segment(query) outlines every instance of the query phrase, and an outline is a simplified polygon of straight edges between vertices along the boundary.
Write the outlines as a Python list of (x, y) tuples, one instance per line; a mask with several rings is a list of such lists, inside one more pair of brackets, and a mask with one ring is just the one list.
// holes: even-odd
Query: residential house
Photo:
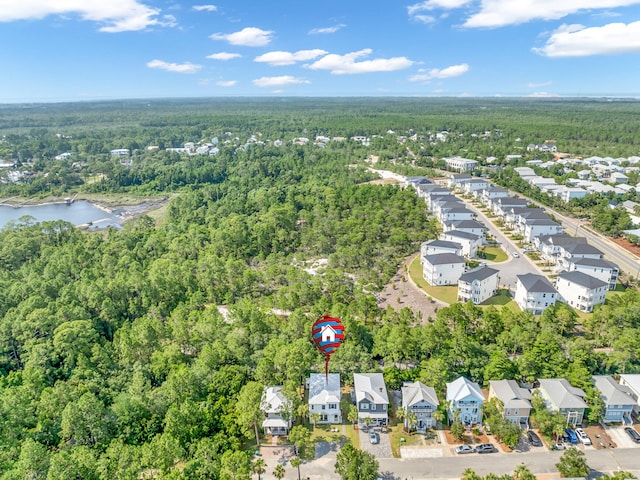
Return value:
[(640, 414), (640, 374), (621, 374), (620, 377), (620, 384), (629, 388), (631, 392), (631, 395), (634, 400), (634, 411), (636, 415)]
[(449, 221), (456, 220), (471, 220), (475, 218), (475, 213), (468, 209), (464, 207), (455, 207), (451, 208), (442, 208), (440, 212), (439, 219), (442, 223)]
[(509, 196), (508, 191), (500, 187), (490, 187), (481, 191), (481, 200), (484, 205), (490, 205), (491, 200), (499, 198), (505, 198)]
[(559, 274), (556, 281), (556, 286), (559, 296), (559, 300), (583, 312), (592, 312), (595, 306), (600, 304), (604, 304), (606, 293), (609, 288), (609, 283), (608, 283), (579, 271), (564, 271)]
[(603, 421), (606, 423), (614, 423), (633, 424), (631, 416), (634, 407), (637, 403), (633, 396), (633, 392), (628, 386), (619, 384), (610, 375), (603, 375), (601, 376), (593, 376), (592, 379), (594, 381), (596, 389), (601, 393), (600, 397), (603, 401), (605, 406), (605, 413)]
[(482, 423), (482, 408), (484, 401), (484, 396), (478, 384), (469, 380), (464, 377), (459, 377), (458, 379), (446, 384), (446, 400), (449, 407), (448, 411), (450, 423), (457, 418), (466, 425), (473, 425)]
[(465, 205), (463, 201), (454, 196), (438, 196), (440, 197), (432, 198), (431, 200), (429, 209), (433, 212), (434, 216), (442, 222), (441, 217), (443, 211), (453, 209), (451, 208), (465, 209)]
[(618, 172), (615, 172), (611, 173), (610, 178), (611, 182), (617, 183), (621, 183), (625, 184), (628, 183), (628, 178), (624, 173)]
[(566, 203), (575, 198), (579, 199), (584, 197), (589, 193), (582, 188), (574, 187), (570, 187), (565, 186), (556, 194)]
[(447, 169), (462, 172), (471, 172), (477, 167), (478, 163), (477, 161), (456, 156), (457, 157), (450, 157), (444, 158), (445, 164), (446, 162)]
[(423, 258), (423, 277), (431, 286), (457, 285), (458, 280), (465, 270), (465, 259), (457, 255), (449, 253), (442, 253), (440, 254), (428, 255)]
[(567, 420), (567, 424), (574, 425), (581, 425), (585, 409), (589, 407), (584, 400), (585, 392), (578, 388), (574, 387), (564, 378), (558, 379), (540, 379), (538, 390), (545, 402), (548, 410), (558, 412), (564, 416)]
[(522, 311), (530, 311), (537, 316), (542, 314), (544, 310), (550, 306), (554, 305), (558, 297), (558, 293), (551, 283), (544, 276), (528, 273), (529, 274), (517, 275), (516, 288), (514, 298), (516, 302)]
[(557, 235), (543, 235), (536, 238), (533, 243), (537, 250), (540, 251), (544, 259), (553, 263), (559, 263), (561, 255), (563, 254), (565, 245), (583, 244), (587, 244), (587, 239), (583, 237), (574, 237), (564, 234)]
[(524, 230), (522, 233), (525, 240), (531, 243), (536, 238), (543, 235), (555, 235), (563, 233), (563, 226), (554, 221), (550, 219), (526, 219), (524, 222)]
[(475, 304), (479, 304), (496, 295), (499, 283), (499, 271), (488, 267), (482, 267), (463, 274), (458, 281), (458, 302), (464, 302), (471, 301)]
[(443, 224), (443, 228), (445, 232), (455, 230), (464, 232), (472, 234), (477, 236), (484, 240), (487, 227), (482, 223), (475, 220), (451, 220)]
[(586, 243), (568, 243), (560, 247), (560, 251), (558, 257), (558, 264), (562, 266), (563, 268), (568, 269), (571, 263), (580, 258), (601, 259), (604, 257), (604, 253), (597, 248)]
[(529, 201), (526, 199), (520, 198), (516, 199), (511, 197), (497, 197), (492, 200), (491, 207), (493, 214), (504, 217), (509, 207), (524, 207), (528, 205)]
[(462, 255), (471, 258), (475, 258), (477, 254), (477, 249), (482, 243), (482, 237), (469, 233), (457, 230), (452, 230), (441, 233), (441, 239), (447, 241), (458, 243), (462, 246)]
[(329, 424), (342, 424), (342, 416), (340, 406), (341, 393), (340, 388), (340, 375), (336, 373), (332, 373), (327, 376), (324, 374), (311, 374), (308, 380), (309, 398), (308, 403), (309, 415), (316, 413), (320, 415), (320, 419), (318, 423)]
[(421, 243), (421, 254), (420, 261), (423, 265), (425, 256), (432, 255), (443, 253), (450, 253), (461, 256), (462, 254), (462, 246), (458, 243), (449, 241), (439, 240), (433, 240), (426, 242)]
[(265, 418), (262, 423), (262, 427), (266, 435), (287, 435), (292, 423), (291, 401), (285, 397), (282, 390), (283, 386), (269, 386), (264, 388), (263, 394), (260, 406), (261, 411), (265, 414)]
[(459, 174), (450, 174), (447, 182), (447, 186), (451, 189), (456, 189), (459, 187), (461, 188), (462, 184), (472, 179), (472, 175), (463, 173)]
[(489, 184), (486, 180), (479, 178), (475, 178), (470, 180), (463, 183), (462, 188), (465, 194), (472, 194), (476, 191), (481, 191), (487, 188)]
[(569, 271), (579, 271), (608, 283), (608, 289), (613, 290), (615, 289), (619, 273), (619, 267), (614, 263), (604, 259), (582, 258), (578, 258), (571, 261), (569, 265)]
[(123, 148), (121, 149), (115, 149), (110, 151), (110, 155), (115, 157), (128, 156), (131, 150)]
[(528, 429), (528, 423), (531, 410), (531, 400), (532, 396), (530, 390), (520, 387), (515, 380), (491, 380), (490, 383), (488, 399), (497, 398), (503, 404), (503, 417), (512, 423), (525, 426)]
[(370, 418), (372, 425), (388, 425), (388, 413), (389, 399), (382, 373), (374, 373), (364, 374), (354, 373), (354, 388), (356, 404), (358, 411), (358, 424), (366, 424), (365, 418)]
[(419, 382), (404, 382), (401, 390), (402, 396), (402, 406), (405, 411), (409, 411), (415, 414), (416, 423), (411, 425), (405, 415), (404, 421), (405, 428), (415, 427), (418, 432), (423, 433), (429, 428), (434, 428), (437, 422), (433, 415), (439, 406), (439, 402), (434, 388), (426, 385), (418, 381)]

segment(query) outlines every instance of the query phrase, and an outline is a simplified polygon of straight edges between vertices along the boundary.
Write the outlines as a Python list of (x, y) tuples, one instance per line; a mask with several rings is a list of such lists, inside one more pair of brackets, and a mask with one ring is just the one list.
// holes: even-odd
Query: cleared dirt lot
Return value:
[(430, 301), (425, 293), (411, 281), (408, 272), (409, 266), (413, 260), (420, 253), (419, 252), (406, 258), (394, 276), (378, 296), (378, 303), (379, 308), (385, 309), (390, 306), (398, 310), (406, 307), (412, 310), (417, 317), (424, 323), (430, 318), (434, 318), (437, 309), (442, 308), (445, 304), (434, 299)]

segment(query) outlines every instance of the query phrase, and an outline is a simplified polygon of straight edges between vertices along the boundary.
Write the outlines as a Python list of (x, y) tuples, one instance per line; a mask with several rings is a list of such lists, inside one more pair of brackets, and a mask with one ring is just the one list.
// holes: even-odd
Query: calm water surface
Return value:
[(109, 226), (120, 227), (122, 219), (116, 215), (103, 210), (86, 201), (75, 201), (71, 205), (61, 204), (52, 204), (32, 206), (12, 207), (13, 206), (0, 205), (0, 228), (3, 228), (8, 222), (17, 220), (26, 215), (33, 217), (38, 222), (46, 221), (61, 220), (67, 221), (77, 226), (91, 223), (93, 228), (103, 228)]

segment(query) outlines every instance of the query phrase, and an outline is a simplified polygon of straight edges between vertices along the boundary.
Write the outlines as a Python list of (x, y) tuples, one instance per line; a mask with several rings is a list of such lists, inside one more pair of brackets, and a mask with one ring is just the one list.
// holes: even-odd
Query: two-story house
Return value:
[(443, 253), (439, 254), (429, 255), (423, 257), (423, 277), (431, 286), (457, 285), (459, 279), (465, 270), (465, 262), (464, 258), (454, 254), (448, 253)]
[(282, 386), (269, 386), (264, 388), (263, 395), (261, 401), (260, 408), (265, 417), (262, 423), (262, 427), (266, 435), (287, 435), (292, 424), (292, 414), (291, 410), (292, 402), (283, 395)]
[(640, 374), (621, 374), (620, 377), (620, 384), (629, 388), (632, 397), (634, 401), (634, 411), (638, 416), (640, 413)]
[(525, 426), (528, 429), (530, 412), (532, 407), (531, 402), (532, 395), (528, 389), (520, 387), (515, 380), (500, 380), (488, 382), (490, 385), (488, 399), (497, 398), (503, 404), (503, 417), (512, 423)]
[(487, 300), (496, 294), (499, 282), (499, 271), (495, 269), (487, 267), (482, 267), (463, 274), (458, 281), (458, 302), (464, 302), (471, 301), (475, 304), (479, 304)]
[(601, 376), (593, 376), (592, 379), (594, 381), (596, 389), (601, 393), (600, 397), (603, 401), (605, 406), (605, 413), (603, 421), (606, 423), (615, 423), (632, 424), (633, 422), (631, 415), (636, 403), (633, 397), (633, 392), (628, 386), (619, 384), (610, 376), (605, 375)]
[(517, 275), (517, 277), (514, 299), (522, 311), (530, 311), (537, 316), (542, 314), (545, 309), (555, 304), (559, 293), (556, 290), (546, 277), (539, 275), (528, 273), (529, 274)]
[(443, 228), (444, 232), (453, 231), (457, 230), (475, 235), (479, 237), (484, 240), (487, 227), (482, 223), (475, 220), (453, 220), (444, 223)]
[(309, 391), (308, 402), (309, 415), (320, 414), (320, 421), (317, 423), (330, 424), (338, 424), (342, 423), (342, 417), (340, 405), (341, 394), (340, 389), (340, 375), (336, 373), (332, 373), (327, 376), (324, 374), (311, 374), (308, 380), (308, 387)]
[(457, 418), (466, 425), (473, 425), (482, 423), (482, 409), (484, 401), (484, 397), (478, 384), (471, 381), (464, 377), (459, 377), (458, 379), (446, 384), (446, 400), (449, 407), (448, 411), (449, 421), (452, 422)]
[(427, 242), (423, 242), (421, 245), (421, 263), (425, 263), (424, 262), (423, 258), (429, 255), (433, 255), (443, 253), (449, 253), (461, 256), (462, 254), (462, 246), (458, 243), (449, 241), (441, 240), (432, 240)]
[(355, 399), (358, 412), (358, 420), (359, 424), (366, 424), (365, 418), (369, 418), (372, 425), (388, 425), (388, 413), (389, 399), (382, 373), (372, 373), (364, 374), (356, 373), (354, 376), (354, 387)]
[(536, 249), (541, 253), (543, 258), (547, 261), (557, 264), (564, 251), (564, 246), (580, 244), (587, 244), (587, 239), (583, 237), (574, 237), (564, 234), (558, 235), (545, 235), (537, 237), (533, 242)]
[(556, 280), (556, 286), (559, 296), (559, 300), (583, 312), (592, 312), (595, 306), (600, 304), (604, 304), (606, 293), (609, 288), (609, 284), (603, 281), (576, 270), (568, 272), (564, 271), (559, 274)]
[(614, 263), (604, 259), (582, 258), (572, 259), (569, 267), (569, 271), (579, 271), (586, 274), (608, 283), (608, 289), (613, 290), (615, 289), (619, 273), (619, 267)]
[(585, 410), (588, 406), (584, 400), (585, 392), (578, 388), (574, 387), (563, 377), (558, 379), (540, 379), (538, 390), (545, 402), (548, 410), (558, 412), (567, 419), (567, 424), (573, 425), (577, 425), (581, 424), (583, 419)]
[(439, 405), (439, 402), (434, 388), (426, 385), (419, 381), (417, 382), (404, 382), (401, 390), (402, 396), (402, 408), (415, 414), (416, 423), (410, 425), (409, 420), (406, 415), (404, 420), (405, 428), (415, 428), (418, 432), (423, 433), (426, 429), (435, 427), (437, 422), (433, 415)]
[(558, 262), (564, 269), (568, 269), (570, 265), (574, 260), (582, 258), (598, 259), (602, 259), (604, 256), (603, 252), (593, 246), (586, 243), (576, 243), (574, 244), (563, 245), (560, 249), (560, 254), (558, 258)]
[(462, 247), (462, 255), (468, 258), (475, 258), (477, 254), (477, 249), (482, 243), (482, 238), (476, 235), (458, 230), (451, 230), (442, 233), (440, 237), (442, 240), (459, 243)]

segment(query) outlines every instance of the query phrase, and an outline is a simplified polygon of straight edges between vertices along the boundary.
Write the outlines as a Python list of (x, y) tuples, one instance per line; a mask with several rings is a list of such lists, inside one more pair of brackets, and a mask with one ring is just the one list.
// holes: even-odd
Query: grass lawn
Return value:
[(490, 298), (478, 306), (480, 307), (489, 306), (505, 306), (511, 302), (515, 303), (508, 291), (504, 289), (499, 289), (497, 295)]
[(393, 458), (401, 458), (400, 449), (401, 446), (416, 446), (423, 445), (422, 435), (414, 432), (412, 433), (403, 432), (402, 425), (398, 425), (390, 428), (388, 433), (390, 441)]
[(502, 248), (498, 247), (487, 246), (483, 248), (485, 256), (485, 259), (490, 261), (497, 262), (504, 262), (509, 258)]
[(452, 304), (457, 302), (457, 285), (453, 286), (430, 286), (423, 278), (422, 266), (418, 255), (411, 264), (409, 271), (411, 277), (417, 286), (423, 290), (426, 294), (431, 296), (448, 304)]

